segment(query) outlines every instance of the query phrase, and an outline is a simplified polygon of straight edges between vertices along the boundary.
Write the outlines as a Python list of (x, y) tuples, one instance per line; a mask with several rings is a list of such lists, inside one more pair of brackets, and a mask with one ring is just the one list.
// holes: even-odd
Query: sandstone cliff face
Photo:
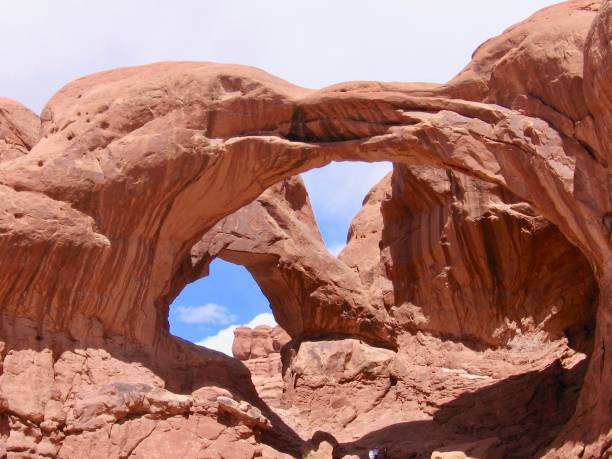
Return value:
[(419, 166), (396, 165), (393, 174), (371, 191), (350, 229), (348, 245), (339, 257), (359, 273), (364, 285), (373, 295), (382, 294), (392, 317), (399, 326), (414, 331), (419, 330), (489, 345), (507, 345), (528, 335), (535, 339), (538, 333), (556, 339), (591, 325), (597, 296), (596, 282), (587, 261), (554, 226), (536, 214), (531, 206), (498, 187), (456, 172)]
[(353, 339), (306, 342), (288, 351), (292, 356), (284, 374), (285, 385), (284, 404), (278, 412), (302, 437), (311, 437), (318, 431), (332, 432), (337, 440), (336, 455), (365, 457), (368, 449), (376, 445), (388, 448), (391, 457), (409, 457), (428, 458), (433, 451), (449, 445), (474, 444), (493, 439), (498, 453), (503, 457), (541, 457), (555, 452), (549, 445), (572, 415), (586, 363), (584, 354), (576, 353), (560, 343), (540, 345), (511, 350), (489, 350), (484, 354), (459, 343), (418, 334), (402, 337), (398, 352), (371, 346)]
[[(253, 68), (202, 63), (165, 63), (102, 72), (70, 83), (50, 100), (40, 118), (14, 102), (0, 99), (0, 291), (2, 354), (0, 435), (12, 457), (168, 457), (167, 445), (182, 444), (181, 457), (242, 457), (295, 455), (314, 428), (339, 429), (341, 454), (360, 454), (372, 441), (398, 442), (398, 452), (423, 456), (447, 440), (477, 450), (495, 424), (495, 447), (513, 445), (516, 457), (606, 457), (610, 449), (612, 359), (612, 258), (609, 148), (612, 96), (609, 74), (612, 3), (577, 0), (548, 8), (479, 47), (467, 68), (446, 85), (347, 83), (316, 91), (302, 89)], [(257, 394), (244, 364), (167, 335), (167, 306), (188, 280), (202, 275), (214, 255), (247, 265), (269, 298), (277, 320), (294, 339), (284, 349), (284, 399), (289, 403), (275, 413)], [(375, 190), (353, 226), (348, 247), (339, 260), (324, 251), (298, 182), (283, 180), (333, 160), (389, 160), (398, 164), (392, 177)], [(561, 333), (588, 325), (595, 308), (593, 347), (581, 387), (583, 346), (568, 347)], [(409, 431), (413, 438), (432, 430), (449, 434), (444, 439), (430, 437), (419, 451), (403, 439)], [(512, 344), (510, 350), (492, 350), (494, 365), (467, 340), (487, 345)], [(512, 410), (494, 404), (507, 393), (518, 397)], [(236, 215), (250, 212), (258, 235)], [(338, 408), (328, 420), (315, 417), (330, 405)], [(373, 433), (373, 420), (392, 421)], [(369, 387), (376, 393), (373, 405), (363, 396)], [(390, 417), (400, 404), (407, 418)], [(417, 231), (422, 224), (431, 225), (431, 236)], [(458, 366), (444, 360), (445, 354), (457, 359)], [(533, 346), (519, 338), (534, 335)], [(479, 387), (482, 374), (492, 378)], [(525, 267), (525, 253), (534, 260)]]
[(22, 105), (14, 101), (0, 97), (0, 162), (7, 161), (27, 154), (32, 147), (38, 142), (40, 134), (41, 124), (39, 117), (31, 111)]
[[(426, 167), (396, 165), (394, 173), (371, 191), (350, 229), (348, 243), (338, 259), (327, 252), (321, 241), (302, 180), (294, 178), (269, 189), (255, 201), (219, 223), (192, 249), (189, 282), (207, 273), (210, 261), (217, 257), (246, 266), (264, 291), (281, 323), (295, 336), (320, 333), (323, 328), (342, 327), (328, 322), (344, 320), (343, 309), (330, 310), (336, 304), (345, 309), (375, 311), (387, 330), (419, 330), (487, 345), (507, 345), (526, 336), (537, 340), (587, 334), (592, 324), (597, 294), (597, 286), (588, 262), (553, 225), (535, 213), (531, 206), (497, 187), (459, 173)], [(345, 330), (359, 337), (360, 330)]]
[(295, 177), (285, 181), (267, 190), (255, 201), (220, 222), (203, 237), (192, 249), (190, 259), (190, 280), (208, 271), (208, 264), (216, 257), (243, 265), (249, 270), (269, 300), (279, 324), (292, 336), (312, 336), (329, 331), (365, 337), (376, 342), (390, 343), (395, 333), (392, 325), (388, 323), (385, 310), (372, 303), (371, 299), (363, 290), (358, 275), (328, 252), (323, 243), (314, 219), (306, 190), (300, 177)]
[[(237, 328), (233, 353), (248, 366), (259, 395), (303, 438), (310, 438), (318, 431), (333, 432), (337, 439), (336, 452), (365, 454), (369, 444), (384, 444), (397, 457), (425, 457), (435, 449), (452, 442), (477, 450), (489, 436), (486, 449), (515, 457), (530, 457), (547, 444), (570, 416), (576, 402), (575, 391), (581, 384), (592, 324), (597, 285), (586, 261), (549, 222), (534, 214), (530, 206), (496, 187), (463, 175), (438, 169), (396, 165), (393, 174), (386, 177), (366, 197), (362, 211), (354, 218), (346, 248), (337, 259), (326, 253), (327, 263), (347, 266), (354, 270), (370, 304), (391, 304), (387, 321), (399, 329), (417, 333), (417, 339), (401, 339), (397, 351), (374, 347), (355, 339), (301, 338), (286, 345), (282, 384), (279, 354), (274, 351), (270, 329)], [(198, 244), (198, 254), (214, 240), (219, 251), (207, 250), (227, 258), (226, 248), (240, 248), (240, 256), (233, 261), (249, 260), (249, 255), (276, 254), (279, 260), (287, 259), (304, 235), (290, 217), (291, 203), (283, 198), (282, 186), (265, 191), (256, 201), (220, 223)], [(290, 275), (308, 276), (314, 270), (306, 257), (295, 259)], [(545, 418), (534, 418), (534, 412), (516, 410), (535, 394)], [(479, 392), (486, 407), (482, 411), (464, 406), (471, 391)], [(283, 276), (287, 269), (283, 263), (266, 263), (268, 276)], [(558, 398), (542, 397), (545, 387), (558, 387)], [(519, 398), (514, 392), (524, 384), (534, 387)], [(487, 419), (485, 432), (474, 428), (480, 417)], [(251, 231), (249, 222), (268, 223)], [(538, 429), (522, 429), (536, 422)], [(292, 185), (303, 190), (301, 183), (294, 180)], [(321, 288), (325, 288), (325, 276), (320, 276)], [(496, 415), (491, 416), (490, 406), (495, 406)], [(420, 429), (438, 432), (424, 435)], [(283, 308), (282, 301), (272, 307)], [(476, 351), (489, 347), (485, 354)], [(446, 338), (443, 342), (431, 334)]]
[(232, 353), (235, 358), (243, 361), (263, 357), (267, 357), (272, 354), (278, 354), (283, 346), (290, 341), (289, 335), (279, 326), (272, 327), (265, 325), (260, 325), (252, 329), (248, 327), (238, 327), (234, 332), (235, 337), (232, 348)]
[(290, 336), (280, 327), (258, 326), (253, 329), (246, 327), (239, 327), (234, 332), (235, 336), (232, 349), (234, 357), (242, 361), (251, 373), (251, 378), (259, 396), (272, 408), (280, 409), (283, 389), (281, 354), (282, 347), (290, 341)]

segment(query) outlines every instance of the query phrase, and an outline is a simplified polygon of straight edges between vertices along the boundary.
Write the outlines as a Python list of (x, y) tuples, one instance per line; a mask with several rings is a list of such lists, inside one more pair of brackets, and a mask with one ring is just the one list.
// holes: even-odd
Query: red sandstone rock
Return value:
[(233, 355), (247, 366), (251, 374), (251, 378), (260, 397), (270, 406), (276, 408), (280, 407), (283, 389), (282, 368), (280, 351), (283, 346), (289, 342), (290, 338), (284, 330), (278, 326), (273, 327), (259, 326), (252, 329), (245, 327), (238, 327), (234, 332), (235, 336), (232, 348)]
[[(495, 435), (505, 453), (520, 457), (607, 457), (610, 448), (612, 359), (612, 251), (609, 183), (611, 2), (576, 0), (546, 9), (481, 46), (465, 70), (446, 85), (347, 83), (316, 91), (302, 89), (252, 68), (204, 63), (164, 63), (99, 73), (68, 84), (49, 101), (40, 119), (13, 101), (0, 100), (0, 293), (3, 372), (0, 376), (0, 438), (9, 457), (84, 457), (251, 457), (296, 454), (315, 428), (338, 429), (338, 454), (360, 455), (375, 443), (390, 443), (396, 456), (426, 457), (442, 445), (472, 444)], [(260, 283), (278, 320), (294, 339), (285, 349), (285, 405), (272, 410), (257, 395), (244, 364), (171, 337), (167, 331), (167, 306), (188, 280), (206, 274), (206, 266), (215, 255), (246, 265)], [(394, 177), (376, 189), (352, 227), (352, 241), (338, 260), (326, 253), (312, 220), (303, 189), (291, 176), (334, 160), (383, 160), (429, 169), (395, 167)], [(239, 416), (219, 416), (218, 391), (239, 405), (258, 408), (273, 426), (263, 430)], [(266, 331), (248, 349), (261, 359), (275, 348)], [(592, 283), (587, 263), (598, 288), (593, 338), (588, 336)], [(500, 291), (522, 292), (525, 301), (498, 300)], [(410, 250), (390, 259), (377, 243)], [(409, 184), (423, 200), (405, 194), (384, 196)], [(436, 315), (440, 305), (456, 312), (456, 320)], [(587, 334), (576, 342), (571, 328), (586, 325)], [(531, 249), (539, 255), (525, 268), (523, 254)], [(523, 274), (531, 269), (539, 275), (539, 284)], [(514, 243), (510, 251), (490, 243)], [(510, 348), (486, 349), (492, 344), (510, 344)], [(584, 357), (591, 352), (584, 380)]]
[(250, 358), (252, 341), (252, 330), (248, 327), (237, 327), (234, 331), (234, 340), (232, 344), (232, 353), (234, 357), (240, 360), (247, 360)]
[(592, 321), (597, 292), (596, 283), (587, 261), (551, 224), (535, 213), (531, 206), (499, 188), (456, 172), (426, 167), (396, 165), (393, 174), (374, 188), (366, 198), (364, 206), (352, 223), (347, 244), (339, 258), (358, 272), (371, 297), (386, 304), (398, 326), (494, 345), (506, 345), (527, 335), (542, 335), (557, 339), (564, 336), (568, 329), (586, 326)]
[[(371, 298), (364, 294), (358, 276), (325, 248), (314, 219), (304, 184), (299, 177), (294, 177), (268, 189), (252, 203), (218, 223), (193, 248), (189, 258), (182, 267), (179, 282), (195, 279), (208, 272), (208, 265), (216, 256), (245, 266), (250, 271), (269, 300), (279, 323), (291, 335), (312, 335), (324, 330), (363, 335), (372, 341), (392, 342), (393, 329), (385, 321), (386, 311), (371, 302)], [(259, 356), (268, 352), (259, 350)]]
[(25, 155), (39, 140), (41, 125), (39, 117), (24, 106), (14, 101), (0, 97), (0, 162), (7, 161)]
[(260, 357), (266, 357), (274, 353), (279, 353), (281, 349), (290, 339), (286, 332), (279, 326), (272, 327), (264, 325), (260, 325), (252, 329), (248, 327), (239, 327), (234, 330), (234, 339), (232, 349), (233, 356), (240, 360), (245, 360), (254, 359)]
[(499, 444), (499, 440), (493, 437), (494, 438), (486, 439), (470, 444), (453, 445), (444, 448), (444, 451), (434, 451), (431, 456), (431, 459), (476, 459), (484, 457), (492, 459), (500, 459), (504, 456), (497, 450), (497, 445)]

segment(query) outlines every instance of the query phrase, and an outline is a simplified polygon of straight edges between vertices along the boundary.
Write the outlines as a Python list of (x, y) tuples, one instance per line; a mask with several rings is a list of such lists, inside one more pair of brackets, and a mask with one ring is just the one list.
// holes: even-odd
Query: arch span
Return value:
[[(330, 90), (307, 92), (252, 69), (211, 64), (175, 63), (118, 70), (85, 78), (67, 86), (54, 97), (45, 110), (42, 139), (26, 156), (4, 163), (1, 172), (4, 184), (14, 189), (38, 193), (45, 198), (64, 202), (94, 220), (96, 229), (109, 243), (91, 255), (107, 277), (81, 272), (82, 283), (97, 294), (87, 306), (87, 312), (97, 315), (112, 328), (137, 323), (138, 327), (125, 330), (129, 336), (150, 342), (166, 314), (165, 307), (171, 294), (170, 284), (195, 243), (218, 221), (257, 197), (262, 191), (284, 178), (334, 160), (390, 161), (448, 168), (500, 185), (531, 204), (583, 252), (601, 279), (611, 247), (602, 219), (604, 212), (601, 196), (585, 194), (599, 189), (584, 187), (585, 175), (597, 165), (579, 143), (563, 136), (544, 121), (495, 105), (420, 94), (423, 90), (348, 92)], [(5, 295), (24, 294), (13, 289)]]

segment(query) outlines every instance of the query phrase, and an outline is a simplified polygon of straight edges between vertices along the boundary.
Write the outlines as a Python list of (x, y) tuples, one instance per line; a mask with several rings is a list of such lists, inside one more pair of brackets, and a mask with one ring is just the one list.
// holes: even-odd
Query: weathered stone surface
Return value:
[(12, 100), (0, 97), (0, 162), (7, 161), (27, 154), (34, 145), (38, 142), (40, 133), (41, 125), (40, 118), (33, 112), (17, 102)]
[(443, 451), (434, 451), (431, 456), (431, 459), (477, 459), (481, 458), (500, 459), (503, 457), (497, 448), (499, 441), (496, 437), (469, 444), (454, 445), (446, 447)]
[(612, 53), (610, 47), (610, 24), (612, 13), (612, 7), (610, 2), (602, 2), (599, 15), (594, 20), (585, 44), (584, 53), (584, 93), (586, 104), (591, 116), (583, 124), (587, 125), (589, 129), (585, 128), (585, 142), (594, 145), (604, 165), (609, 166), (612, 155), (610, 144), (605, 139), (612, 138), (611, 126), (612, 116), (610, 109), (610, 101), (612, 101), (612, 91), (609, 80), (606, 76), (610, 74), (612, 67)]
[(281, 348), (290, 341), (289, 335), (280, 327), (258, 326), (253, 329), (246, 327), (238, 327), (234, 332), (235, 336), (232, 349), (234, 357), (242, 361), (251, 373), (251, 378), (259, 396), (271, 407), (280, 408), (281, 399), (284, 386), (282, 377)]
[(154, 388), (145, 384), (114, 383), (103, 387), (92, 393), (78, 394), (68, 415), (66, 431), (70, 433), (87, 430), (95, 430), (102, 427), (106, 424), (111, 424), (131, 415), (160, 414), (173, 416), (188, 413), (192, 404), (190, 397), (171, 393), (162, 389)]
[(291, 406), (296, 418), (304, 425), (308, 425), (308, 436), (320, 430), (330, 432), (342, 432), (346, 426), (362, 414), (371, 411), (387, 393), (391, 384), (389, 367), (395, 356), (393, 351), (373, 347), (354, 339), (335, 341), (302, 342), (297, 350), (291, 350), (296, 353), (284, 375), (285, 385), (284, 401)]
[(284, 385), (282, 375), (282, 365), (280, 353), (272, 353), (265, 357), (259, 357), (243, 361), (244, 365), (248, 368), (251, 374), (251, 378), (259, 396), (272, 408), (277, 408), (281, 405), (281, 401)]
[(279, 326), (272, 327), (264, 325), (260, 325), (252, 329), (248, 327), (239, 327), (233, 331), (235, 336), (233, 343), (232, 350), (234, 357), (240, 360), (244, 360), (255, 359), (261, 357), (266, 357), (275, 353), (279, 353), (281, 349), (290, 339), (289, 335)]
[(219, 411), (226, 413), (235, 418), (239, 421), (250, 427), (264, 429), (270, 428), (270, 421), (262, 415), (260, 410), (246, 402), (238, 402), (228, 397), (220, 396), (217, 399)]
[[(208, 264), (216, 257), (245, 266), (250, 271), (269, 300), (280, 324), (290, 335), (315, 335), (324, 329), (367, 336), (371, 340), (388, 342), (392, 340), (393, 330), (385, 321), (386, 312), (373, 304), (363, 291), (358, 277), (354, 272), (328, 252), (324, 245), (314, 218), (306, 190), (300, 177), (294, 177), (268, 189), (255, 201), (220, 222), (204, 236), (191, 250), (189, 280), (208, 272)], [(243, 354), (237, 347), (236, 352)], [(239, 339), (236, 346), (241, 346)]]
[(316, 432), (313, 436), (304, 446), (302, 456), (305, 459), (332, 459), (334, 450), (337, 445), (336, 439), (331, 435), (324, 432)]
[(373, 301), (384, 303), (399, 326), (492, 345), (507, 345), (528, 335), (556, 339), (563, 337), (572, 326), (577, 332), (592, 322), (597, 296), (597, 284), (587, 261), (554, 226), (535, 213), (531, 206), (499, 188), (456, 172), (419, 166), (396, 165), (392, 176), (385, 179), (371, 191), (350, 229), (348, 243), (339, 258), (358, 272)]
[[(12, 101), (0, 100), (0, 291), (2, 354), (0, 436), (8, 455), (59, 457), (251, 457), (275, 450), (295, 455), (316, 426), (337, 430), (339, 455), (362, 455), (373, 443), (393, 445), (392, 456), (427, 457), (445, 445), (473, 444), (495, 435), (507, 456), (606, 458), (610, 449), (612, 358), (612, 227), (609, 165), (612, 93), (610, 74), (611, 1), (574, 0), (543, 10), (480, 47), (465, 70), (446, 85), (347, 83), (316, 91), (302, 89), (253, 68), (194, 62), (163, 63), (98, 73), (68, 84), (48, 102), (39, 122), (32, 113)], [(171, 337), (167, 325), (168, 304), (188, 281), (206, 274), (207, 265), (215, 255), (246, 265), (267, 295), (278, 322), (294, 339), (284, 348), (286, 403), (273, 411), (259, 398), (244, 364)], [(375, 190), (354, 223), (347, 248), (338, 260), (325, 251), (300, 182), (289, 177), (334, 160), (388, 160), (397, 163), (393, 176)], [(224, 422), (212, 394), (226, 390), (230, 400), (257, 408), (274, 427), (259, 433), (243, 422)], [(261, 360), (275, 347), (263, 332), (248, 349)], [(536, 256), (527, 267), (523, 261), (530, 251)], [(439, 310), (454, 312), (447, 321)], [(540, 282), (525, 275), (531, 268)]]

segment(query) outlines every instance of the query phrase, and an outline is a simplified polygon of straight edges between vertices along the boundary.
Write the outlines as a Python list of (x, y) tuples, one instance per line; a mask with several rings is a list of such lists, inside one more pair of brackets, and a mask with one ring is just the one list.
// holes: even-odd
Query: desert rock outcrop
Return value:
[(27, 154), (32, 147), (38, 142), (40, 133), (41, 125), (40, 118), (34, 113), (22, 105), (14, 101), (0, 97), (0, 162), (7, 161)]
[[(0, 377), (0, 440), (10, 457), (283, 457), (299, 455), (316, 429), (338, 429), (329, 445), (343, 455), (361, 455), (373, 441), (396, 445), (393, 454), (424, 457), (447, 446), (474, 445), (490, 437), (510, 457), (606, 457), (610, 452), (612, 356), (612, 259), (610, 173), (612, 2), (573, 0), (543, 10), (482, 45), (459, 76), (444, 85), (361, 82), (343, 83), (316, 91), (300, 88), (254, 68), (198, 62), (172, 62), (100, 72), (69, 83), (50, 100), (39, 118), (16, 102), (0, 98), (0, 327), (2, 370)], [(241, 362), (172, 337), (168, 332), (168, 305), (186, 283), (207, 273), (207, 264), (216, 256), (247, 266), (268, 297), (276, 319), (292, 338), (283, 348), (283, 393), (280, 407), (273, 409), (257, 394), (247, 367)], [(374, 189), (353, 224), (347, 247), (338, 259), (325, 251), (300, 180), (290, 177), (334, 160), (394, 161), (394, 173)], [(254, 356), (270, 350), (265, 338), (256, 340)], [(331, 406), (337, 411), (325, 419), (316, 414)]]
[(232, 349), (232, 353), (235, 358), (244, 361), (263, 357), (267, 357), (272, 354), (278, 354), (283, 346), (290, 341), (290, 336), (279, 326), (272, 327), (265, 325), (260, 325), (253, 328), (245, 327), (239, 327), (234, 330), (234, 339)]
[(242, 361), (251, 373), (251, 378), (259, 396), (271, 407), (278, 409), (281, 405), (281, 400), (284, 386), (282, 375), (281, 348), (290, 341), (290, 336), (280, 327), (258, 326), (252, 329), (248, 327), (239, 327), (234, 331), (235, 335), (232, 350), (234, 357)]

